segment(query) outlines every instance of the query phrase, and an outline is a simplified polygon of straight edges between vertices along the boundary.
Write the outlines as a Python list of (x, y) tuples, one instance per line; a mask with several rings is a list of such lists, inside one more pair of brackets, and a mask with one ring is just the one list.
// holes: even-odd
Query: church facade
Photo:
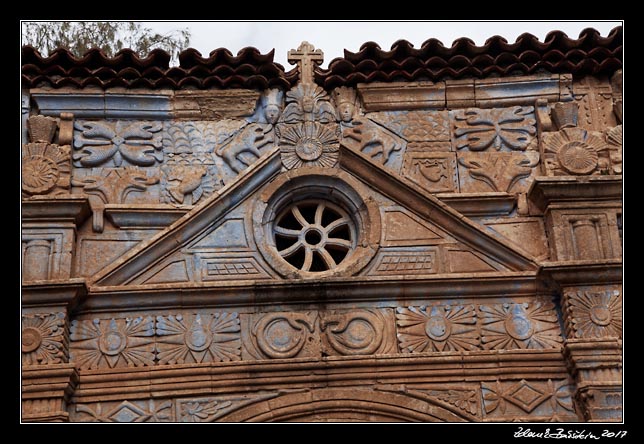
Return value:
[(155, 50), (145, 59), (125, 50), (110, 58), (95, 50), (79, 59), (62, 49), (45, 58), (28, 46), (22, 52), (22, 422), (438, 422), (622, 422), (622, 29), (617, 27), (606, 37), (587, 29), (575, 40), (553, 31), (544, 42), (525, 34), (512, 45), (495, 36), (481, 48), (462, 38), (449, 49), (430, 39), (419, 50), (400, 40), (387, 52), (370, 43), (321, 69), (323, 52), (306, 42), (289, 52), (290, 72), (253, 48), (245, 48), (236, 57), (221, 49), (204, 58), (193, 49), (182, 52), (179, 67), (170, 67), (168, 54)]

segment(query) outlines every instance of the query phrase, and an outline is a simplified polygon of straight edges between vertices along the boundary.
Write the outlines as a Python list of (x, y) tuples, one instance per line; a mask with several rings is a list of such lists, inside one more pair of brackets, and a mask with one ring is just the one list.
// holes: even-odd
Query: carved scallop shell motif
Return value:
[(543, 134), (544, 153), (554, 154), (559, 165), (566, 173), (576, 175), (583, 175), (592, 173), (597, 168), (599, 159), (599, 152), (607, 148), (605, 144), (600, 137), (581, 128), (565, 128), (558, 132)]
[(24, 145), (22, 159), (22, 190), (29, 195), (46, 194), (53, 190), (56, 186), (63, 187), (68, 187), (70, 170), (69, 159), (69, 147), (54, 145), (44, 142), (37, 142)]

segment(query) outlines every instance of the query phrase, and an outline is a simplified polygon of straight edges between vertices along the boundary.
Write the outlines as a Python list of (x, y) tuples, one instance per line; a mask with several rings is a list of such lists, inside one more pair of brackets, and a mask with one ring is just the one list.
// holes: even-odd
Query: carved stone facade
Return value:
[(577, 78), (565, 72), (421, 82), (371, 80), (327, 89), (321, 84), (323, 53), (306, 42), (288, 55), (297, 68), (289, 83), (256, 88), (144, 89), (24, 88), (22, 117), (28, 129), (22, 147), (22, 420), (87, 422), (338, 421), (555, 422), (622, 421), (623, 260), (621, 71)]

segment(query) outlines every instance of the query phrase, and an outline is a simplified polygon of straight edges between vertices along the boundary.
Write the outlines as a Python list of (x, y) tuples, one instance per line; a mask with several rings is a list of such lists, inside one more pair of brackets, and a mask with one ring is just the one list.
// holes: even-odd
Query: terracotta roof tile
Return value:
[(399, 40), (393, 44), (390, 51), (383, 51), (375, 42), (366, 42), (356, 54), (345, 49), (344, 58), (337, 58), (331, 61), (327, 70), (317, 69), (315, 75), (316, 82), (328, 89), (339, 86), (353, 86), (358, 83), (380, 81), (388, 82), (403, 80), (427, 80), (436, 81), (447, 78), (482, 77), (515, 73), (529, 74), (542, 70), (554, 73), (570, 73), (576, 76), (609, 74), (622, 67), (622, 52), (623, 33), (621, 25), (613, 29), (607, 37), (602, 37), (596, 29), (588, 28), (581, 32), (578, 39), (572, 39), (559, 30), (547, 34), (544, 42), (540, 42), (537, 37), (528, 33), (521, 34), (513, 44), (497, 35), (488, 39), (483, 46), (477, 46), (468, 37), (455, 40), (450, 48), (435, 39), (428, 39), (418, 49), (406, 40)]
[[(572, 39), (560, 31), (549, 32), (542, 43), (533, 34), (521, 34), (513, 44), (499, 36), (490, 37), (483, 46), (477, 46), (468, 38), (457, 39), (449, 48), (437, 39), (428, 39), (418, 49), (406, 40), (396, 41), (389, 51), (383, 51), (376, 42), (365, 42), (355, 54), (345, 49), (344, 57), (331, 60), (328, 69), (316, 68), (315, 81), (328, 89), (339, 86), (353, 86), (358, 83), (429, 80), (434, 81), (448, 78), (481, 77), (519, 73), (528, 74), (543, 70), (553, 73), (570, 73), (577, 76), (610, 74), (622, 66), (622, 48), (623, 34), (621, 26), (613, 29), (607, 37), (602, 37), (597, 30), (589, 28), (582, 31), (577, 39)], [(161, 89), (181, 89), (185, 88), (208, 89), (242, 88), (259, 89), (274, 87), (289, 89), (298, 81), (299, 75), (296, 67), (287, 72), (282, 65), (273, 62), (274, 50), (263, 55), (254, 47), (245, 47), (235, 56), (225, 48), (216, 49), (206, 58), (193, 48), (184, 50), (179, 56), (179, 66), (170, 67), (170, 54), (157, 48), (142, 58), (130, 49), (121, 50), (113, 57), (108, 57), (99, 49), (92, 49), (80, 58), (61, 47), (45, 58), (32, 46), (23, 46), (22, 51), (22, 80), (25, 87), (49, 86), (54, 88), (95, 86), (105, 89), (115, 87)]]

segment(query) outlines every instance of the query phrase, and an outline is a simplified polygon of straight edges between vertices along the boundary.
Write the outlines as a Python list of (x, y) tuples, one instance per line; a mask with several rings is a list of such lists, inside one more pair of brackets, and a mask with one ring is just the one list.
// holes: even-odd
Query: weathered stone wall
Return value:
[(622, 416), (621, 349), (622, 332), (621, 69), (611, 78), (549, 73), (434, 82), (372, 82), (326, 90), (314, 82), (314, 66), (322, 61), (322, 52), (305, 43), (289, 56), (299, 67), (299, 80), (292, 88), (185, 90), (34, 88), (23, 90), (22, 192), (23, 242), (22, 307), (23, 421), (494, 421), (620, 421)]

